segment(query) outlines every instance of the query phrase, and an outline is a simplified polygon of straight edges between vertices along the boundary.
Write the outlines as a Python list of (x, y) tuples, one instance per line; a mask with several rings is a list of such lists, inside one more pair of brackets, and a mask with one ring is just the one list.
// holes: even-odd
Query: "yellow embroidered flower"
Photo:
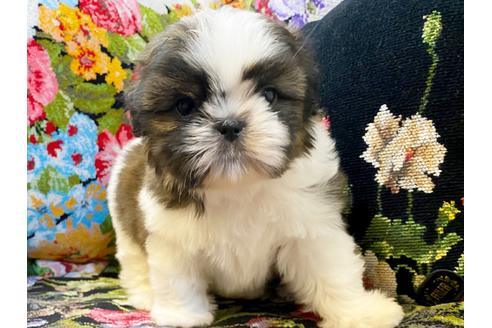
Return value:
[(242, 9), (246, 7), (245, 1), (243, 0), (218, 0), (220, 1), (212, 2), (209, 5), (211, 9), (217, 9), (225, 5), (228, 5), (234, 8)]
[(121, 61), (116, 57), (114, 57), (108, 67), (108, 73), (106, 76), (105, 81), (109, 84), (113, 84), (118, 92), (122, 90), (123, 88), (123, 81), (126, 79), (127, 75), (126, 71), (122, 68), (121, 63)]
[(439, 210), (439, 214), (447, 218), (449, 222), (450, 221), (453, 221), (456, 217), (457, 214), (461, 213), (461, 211), (457, 209), (455, 205), (455, 201), (452, 201), (448, 202), (444, 201), (443, 204)]
[(107, 73), (110, 60), (109, 56), (101, 51), (99, 44), (93, 41), (90, 41), (83, 44), (69, 43), (66, 48), (68, 54), (73, 57), (70, 67), (73, 72), (87, 80), (95, 79), (97, 74), (103, 74)]
[(176, 15), (178, 18), (182, 18), (182, 17), (191, 15), (192, 13), (192, 9), (190, 6), (183, 4), (176, 4), (172, 5), (172, 10)]
[(41, 240), (35, 248), (29, 250), (29, 256), (33, 258), (39, 258), (55, 260), (69, 260), (73, 262), (82, 263), (86, 262), (90, 260), (105, 259), (114, 253), (114, 246), (109, 246), (114, 238), (114, 233), (109, 233), (103, 234), (98, 225), (92, 225), (89, 229), (84, 225), (79, 225), (74, 229), (70, 217), (67, 221), (67, 227), (66, 231), (57, 233), (54, 240)]
[(79, 30), (80, 26), (79, 20), (74, 9), (61, 3), (57, 10), (53, 10), (43, 5), (39, 6), (39, 27), (45, 32), (51, 35), (55, 40), (60, 42), (65, 41), (70, 41)]
[(39, 27), (45, 32), (51, 35), (55, 40), (60, 42), (81, 44), (91, 40), (108, 47), (108, 40), (106, 34), (106, 30), (95, 25), (90, 16), (82, 12), (77, 8), (73, 8), (62, 3), (61, 3), (57, 10), (52, 10), (42, 4), (39, 8)]

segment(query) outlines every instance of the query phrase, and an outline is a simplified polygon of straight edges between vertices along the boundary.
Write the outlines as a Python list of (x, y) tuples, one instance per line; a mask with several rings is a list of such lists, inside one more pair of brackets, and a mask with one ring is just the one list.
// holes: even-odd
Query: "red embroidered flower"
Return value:
[(50, 59), (46, 50), (39, 45), (34, 39), (30, 39), (27, 44), (27, 62), (28, 66), (27, 91), (27, 101), (28, 123), (32, 124), (37, 121), (45, 118), (43, 107), (50, 103), (55, 97), (58, 91), (58, 85), (56, 77), (51, 67)]
[(54, 123), (50, 121), (48, 121), (45, 126), (45, 132), (49, 135), (50, 135), (54, 132), (56, 131), (56, 127)]
[(68, 130), (68, 135), (71, 137), (78, 133), (78, 129), (77, 127), (73, 125), (69, 125)]
[(71, 155), (71, 157), (75, 165), (81, 164), (79, 163), (81, 162), (83, 157), (82, 156), (80, 153), (75, 153)]
[(29, 171), (34, 169), (35, 167), (35, 161), (32, 157), (29, 161), (28, 159), (27, 166), (27, 170), (29, 170)]
[(137, 0), (79, 0), (79, 8), (85, 13), (91, 16), (92, 19), (97, 25), (106, 29), (124, 36), (129, 36), (141, 30), (141, 15)]
[(47, 144), (47, 151), (49, 155), (53, 157), (57, 157), (58, 155), (57, 151), (61, 150), (61, 146), (63, 143), (63, 141), (61, 140), (55, 140), (57, 141), (53, 141)]
[(96, 176), (103, 185), (107, 185), (110, 171), (116, 157), (127, 142), (133, 138), (131, 126), (127, 124), (122, 124), (117, 131), (115, 136), (110, 133), (109, 131), (105, 130), (99, 134), (97, 142), (100, 151), (95, 156)]
[(139, 325), (146, 324), (150, 324), (152, 321), (148, 312), (146, 311), (131, 311), (127, 312), (118, 310), (113, 310), (97, 308), (93, 308), (87, 315), (89, 317), (99, 323), (107, 324), (118, 327), (133, 327)]

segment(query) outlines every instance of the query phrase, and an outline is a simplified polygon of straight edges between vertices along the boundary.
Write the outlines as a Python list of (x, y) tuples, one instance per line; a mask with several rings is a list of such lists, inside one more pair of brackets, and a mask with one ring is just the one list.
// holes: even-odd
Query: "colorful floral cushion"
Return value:
[(170, 24), (200, 8), (206, 7), (217, 8), (225, 4), (246, 10), (255, 10), (275, 19), (285, 21), (293, 27), (301, 27), (308, 22), (321, 18), (341, 0), (286, 1), (244, 0), (191, 1), (133, 0), (29, 0), (27, 54), (28, 70), (27, 111), (28, 139), (27, 160), (28, 184), (28, 256), (32, 258), (85, 263), (92, 260), (107, 260), (114, 254), (114, 237), (106, 201), (106, 189), (110, 170), (116, 154), (133, 136), (121, 100), (124, 82), (132, 78), (133, 63), (150, 38)]
[[(322, 105), (327, 108), (343, 167), (348, 175), (353, 202), (348, 218), (350, 229), (362, 246), (376, 256), (380, 264), (387, 262), (386, 269), (381, 271), (380, 281), (399, 279), (397, 292), (422, 300), (421, 294), (435, 287), (436, 302), (443, 301), (453, 292), (455, 298), (460, 299), (464, 272), (463, 222), (464, 218), (463, 157), (463, 1), (423, 1), (345, 0), (318, 23), (311, 23), (304, 28), (320, 64)], [(433, 271), (442, 269), (448, 270), (432, 276), (422, 287), (422, 283)]]

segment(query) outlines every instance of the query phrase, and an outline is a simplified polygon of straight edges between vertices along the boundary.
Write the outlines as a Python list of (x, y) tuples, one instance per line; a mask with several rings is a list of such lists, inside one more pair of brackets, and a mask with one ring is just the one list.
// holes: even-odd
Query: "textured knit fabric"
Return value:
[(449, 269), (463, 276), (463, 248), (464, 193), (463, 184), (463, 2), (459, 0), (447, 1), (345, 0), (321, 21), (307, 25), (304, 31), (320, 65), (321, 79), (321, 105), (327, 109), (343, 168), (348, 175), (353, 202), (348, 218), (350, 230), (365, 249), (370, 250), (382, 262), (387, 261), (392, 270), (384, 270), (388, 279), (397, 274), (399, 293), (414, 296), (414, 290), (434, 269)]
[[(62, 327), (66, 328), (77, 327), (150, 328), (157, 327), (150, 318), (148, 312), (136, 310), (129, 306), (123, 291), (119, 285), (117, 280), (112, 278), (100, 278), (96, 279), (52, 279), (37, 282), (28, 289), (28, 327)], [(243, 301), (219, 299), (214, 323), (210, 327), (274, 328), (315, 328), (318, 317), (312, 313), (302, 311), (300, 306), (277, 297), (272, 297), (268, 300)], [(406, 314), (405, 318), (399, 327), (417, 328), (426, 327), (440, 328), (463, 327), (463, 303), (451, 303), (430, 307), (419, 306), (409, 303), (404, 305)]]

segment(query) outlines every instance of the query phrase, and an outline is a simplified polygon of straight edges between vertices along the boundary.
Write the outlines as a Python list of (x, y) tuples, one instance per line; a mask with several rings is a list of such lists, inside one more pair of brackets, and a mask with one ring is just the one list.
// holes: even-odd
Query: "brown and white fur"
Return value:
[(254, 298), (261, 296), (269, 279), (276, 273), (298, 302), (322, 316), (321, 327), (395, 327), (404, 316), (399, 305), (378, 291), (365, 291), (362, 282), (364, 263), (342, 221), (343, 181), (335, 145), (318, 116), (316, 72), (301, 38), (278, 24), (254, 13), (229, 9), (205, 11), (181, 20), (153, 39), (140, 57), (140, 77), (127, 88), (126, 104), (131, 112), (134, 129), (139, 136), (127, 145), (112, 170), (109, 188), (109, 204), (117, 239), (117, 257), (121, 265), (120, 279), (132, 305), (140, 309), (150, 310), (152, 318), (160, 325), (189, 327), (212, 324), (214, 309), (213, 296)]

